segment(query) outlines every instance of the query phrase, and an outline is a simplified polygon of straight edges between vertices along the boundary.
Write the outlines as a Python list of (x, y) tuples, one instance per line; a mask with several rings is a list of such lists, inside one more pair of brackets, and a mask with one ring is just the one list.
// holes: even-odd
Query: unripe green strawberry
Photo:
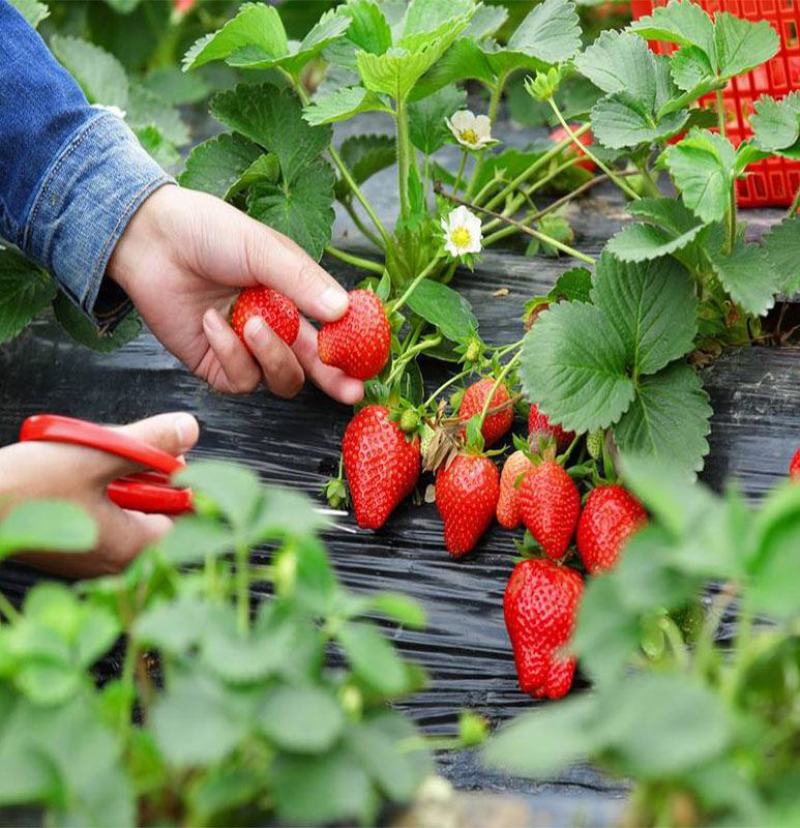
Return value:
[[(474, 416), (482, 412), (487, 398), (491, 393), (496, 381), (492, 378), (487, 377), (472, 384), (465, 390), (458, 409), (459, 418), (465, 422)], [(486, 448), (490, 447), (500, 441), (511, 428), (514, 416), (513, 407), (509, 404), (502, 410), (486, 416), (481, 431)], [(506, 386), (502, 384), (497, 387), (492, 397), (489, 410), (494, 409), (509, 403), (510, 398)]]
[(497, 521), (505, 528), (513, 529), (520, 525), (521, 521), (519, 502), (519, 488), (522, 476), (533, 468), (533, 464), (527, 455), (521, 450), (516, 450), (505, 460), (500, 479), (500, 493), (496, 511)]
[(548, 459), (526, 474), (519, 489), (519, 504), (522, 521), (548, 557), (559, 560), (566, 553), (575, 530), (580, 511), (580, 496), (574, 481), (559, 464)]
[(566, 695), (571, 686), (576, 664), (574, 659), (563, 652), (571, 637), (583, 589), (582, 579), (576, 571), (547, 559), (525, 559), (515, 566), (506, 588), (504, 598), (504, 613), (506, 626), (513, 648), (520, 689), (533, 697), (556, 699)]
[(421, 462), (418, 436), (410, 440), (390, 418), (389, 409), (379, 405), (368, 405), (356, 414), (346, 428), (342, 444), (345, 472), (348, 480), (357, 522), (362, 528), (377, 529), (382, 526), (399, 503), (414, 489), (420, 474)]
[(576, 543), (580, 557), (588, 572), (596, 574), (611, 568), (616, 564), (620, 551), (630, 537), (647, 522), (647, 513), (639, 502), (620, 485), (608, 485), (595, 488), (589, 495), (585, 503), (578, 523)]
[(337, 321), (323, 325), (318, 334), (318, 350), (321, 362), (339, 368), (352, 377), (363, 380), (371, 379), (381, 372), (389, 359), (391, 342), (391, 327), (380, 298), (370, 291), (359, 289), (349, 292), (349, 307), (345, 314)]
[(495, 513), (499, 495), (499, 476), (495, 465), (490, 458), (483, 455), (467, 454), (458, 454), (451, 463), (438, 471), (435, 484), (436, 505), (444, 523), (444, 538), (446, 547), (452, 556), (458, 558), (472, 550), (491, 523)]
[(589, 433), (586, 438), (587, 451), (592, 459), (597, 460), (602, 456), (605, 433), (601, 428), (597, 430)]
[(247, 288), (241, 291), (234, 305), (231, 316), (231, 326), (245, 345), (244, 329), (247, 322), (252, 316), (261, 317), (264, 321), (286, 344), (291, 346), (295, 341), (299, 331), (300, 319), (298, 309), (288, 297), (270, 288), (261, 285)]

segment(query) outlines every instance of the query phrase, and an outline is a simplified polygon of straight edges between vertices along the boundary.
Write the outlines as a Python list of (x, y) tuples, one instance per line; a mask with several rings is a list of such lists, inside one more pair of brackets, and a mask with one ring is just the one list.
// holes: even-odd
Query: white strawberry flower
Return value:
[(464, 206), (460, 206), (450, 212), (447, 218), (442, 218), (441, 226), (445, 236), (445, 248), (448, 253), (455, 258), (470, 254), (478, 254), (482, 248), (482, 232), (480, 219)]
[(455, 112), (452, 117), (444, 119), (448, 127), (458, 143), (470, 150), (479, 150), (497, 141), (491, 137), (491, 121), (486, 115), (476, 115), (469, 110)]
[(124, 120), (127, 113), (123, 110), (115, 105), (94, 104), (94, 108), (102, 110), (107, 111), (119, 118)]

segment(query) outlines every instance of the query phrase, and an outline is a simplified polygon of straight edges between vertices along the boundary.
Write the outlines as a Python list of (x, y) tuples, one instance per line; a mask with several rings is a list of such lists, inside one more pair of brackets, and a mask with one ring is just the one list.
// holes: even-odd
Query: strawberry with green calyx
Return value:
[(577, 613), (583, 590), (583, 581), (575, 570), (547, 559), (537, 558), (523, 560), (516, 565), (507, 584), (504, 597), (504, 614), (507, 631), (512, 645), (520, 689), (535, 698), (557, 699), (566, 695), (571, 687), (576, 665), (575, 659), (564, 653), (574, 629)]
[(581, 560), (589, 573), (594, 575), (610, 569), (616, 564), (621, 550), (629, 538), (647, 522), (647, 513), (640, 503), (620, 485), (604, 485), (593, 489), (586, 500), (578, 523), (576, 543)]
[(512, 426), (514, 417), (513, 402), (504, 383), (497, 385), (496, 380), (490, 377), (486, 377), (471, 385), (465, 390), (458, 407), (458, 416), (464, 422), (476, 415), (480, 415), (484, 410), (488, 399), (491, 394), (491, 400), (483, 422), (482, 433), (486, 446), (490, 447), (496, 444), (505, 436)]
[(536, 466), (525, 475), (519, 488), (519, 504), (522, 521), (548, 557), (556, 560), (562, 558), (566, 553), (575, 530), (580, 512), (580, 494), (570, 475), (553, 458), (545, 458), (543, 462)]
[(290, 347), (295, 341), (299, 332), (300, 320), (298, 309), (288, 297), (271, 288), (259, 285), (246, 288), (241, 291), (232, 309), (230, 321), (231, 326), (242, 342), (246, 344), (244, 333), (245, 325), (251, 317), (259, 317)]
[(349, 485), (357, 522), (362, 528), (377, 529), (382, 526), (399, 503), (412, 492), (420, 475), (421, 460), (418, 434), (406, 435), (392, 418), (389, 409), (383, 405), (371, 404), (359, 410), (347, 426), (342, 443), (344, 469)]
[(564, 452), (575, 438), (575, 433), (566, 431), (559, 425), (550, 421), (546, 415), (540, 413), (537, 404), (531, 404), (528, 419), (528, 425), (529, 437), (532, 447), (536, 450), (540, 441), (544, 440), (554, 439), (559, 453)]
[(349, 502), (349, 498), (343, 475), (343, 455), (340, 454), (339, 463), (338, 476), (329, 478), (322, 490), (327, 502), (331, 508), (338, 509), (347, 506)]
[(519, 502), (519, 487), (525, 474), (533, 469), (534, 465), (527, 453), (523, 450), (518, 449), (505, 460), (500, 478), (500, 492), (496, 512), (497, 521), (502, 526), (512, 530), (521, 524), (521, 518)]
[(357, 289), (350, 292), (348, 310), (339, 320), (323, 325), (318, 334), (318, 351), (322, 363), (339, 368), (351, 377), (364, 380), (374, 377), (382, 371), (389, 359), (391, 344), (391, 326), (380, 298), (371, 291)]

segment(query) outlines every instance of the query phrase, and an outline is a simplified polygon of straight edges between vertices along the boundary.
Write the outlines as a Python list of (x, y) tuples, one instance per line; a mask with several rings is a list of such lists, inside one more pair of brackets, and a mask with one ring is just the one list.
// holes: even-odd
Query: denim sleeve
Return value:
[(132, 216), (150, 193), (172, 179), (148, 156), (126, 124), (113, 113), (90, 105), (73, 79), (53, 57), (43, 41), (6, 0), (0, 0), (0, 235), (47, 269), (75, 304), (91, 317), (95, 315), (98, 297), (110, 255)]

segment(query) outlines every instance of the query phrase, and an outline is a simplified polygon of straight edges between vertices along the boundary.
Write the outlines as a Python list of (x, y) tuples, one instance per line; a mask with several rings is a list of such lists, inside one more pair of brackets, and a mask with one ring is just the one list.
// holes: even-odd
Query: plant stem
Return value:
[(426, 408), (432, 404), (440, 394), (457, 381), (472, 373), (472, 367), (461, 371), (450, 378), (434, 391), (423, 404), (423, 408)]
[(667, 639), (680, 668), (685, 669), (689, 664), (689, 657), (687, 649), (680, 631), (672, 619), (668, 617), (663, 617), (658, 625)]
[(237, 626), (240, 634), (244, 636), (249, 632), (250, 609), (248, 561), (249, 557), (249, 548), (243, 540), (237, 539), (235, 550), (236, 568), (236, 594), (237, 616)]
[(404, 219), (408, 217), (409, 208), (408, 199), (408, 181), (411, 161), (410, 156), (412, 150), (410, 144), (408, 118), (405, 100), (398, 100), (396, 110), (397, 146), (398, 168), (398, 182), (400, 198), (401, 214)]
[(344, 262), (364, 270), (381, 275), (383, 274), (385, 268), (378, 263), (347, 252), (329, 244), (325, 248), (326, 252)]
[(716, 99), (716, 106), (718, 118), (719, 132), (722, 137), (726, 137), (726, 113), (724, 105), (724, 98), (722, 89), (717, 89), (715, 93)]
[(436, 256), (412, 281), (402, 295), (391, 307), (391, 312), (394, 313), (404, 306), (408, 299), (421, 281), (428, 276), (440, 260), (441, 256)]
[(460, 188), (462, 181), (464, 171), (468, 154), (466, 149), (462, 149), (461, 157), (453, 189), (456, 193)]
[(549, 103), (553, 111), (561, 125), (580, 152), (595, 163), (597, 167), (603, 171), (621, 190), (634, 200), (639, 200), (640, 196), (621, 178), (617, 177), (615, 173), (593, 153), (590, 147), (583, 145), (578, 139), (577, 132), (574, 132), (563, 116), (558, 106), (553, 98), (550, 98)]
[(795, 215), (797, 211), (800, 206), (800, 186), (796, 193), (792, 203), (787, 213), (787, 217), (791, 217)]
[[(508, 77), (508, 72), (500, 75), (491, 90), (488, 111), (488, 116), (491, 127), (496, 123), (497, 115), (504, 88)], [(467, 197), (471, 196), (476, 185), (485, 162), (485, 152), (481, 152), (475, 165), (466, 193)]]
[(428, 349), (438, 346), (442, 340), (442, 336), (439, 335), (422, 341), (407, 350), (395, 363), (386, 381), (386, 386), (391, 386), (393, 382), (400, 378), (406, 366), (414, 357)]
[(517, 354), (507, 363), (497, 377), (491, 391), (487, 396), (482, 409), (478, 426), (478, 431), (482, 430), (483, 425), (491, 406), (495, 394), (505, 378), (520, 359), (519, 354)]
[(733, 251), (736, 240), (737, 216), (737, 210), (735, 189), (735, 185), (732, 184), (730, 190), (728, 216), (728, 238), (726, 248), (727, 255)]
[(15, 622), (19, 620), (20, 614), (0, 589), (0, 611), (8, 622)]
[(358, 214), (349, 199), (340, 202), (351, 218), (356, 226), (369, 241), (382, 252), (385, 250), (383, 241), (370, 230), (364, 223)]

